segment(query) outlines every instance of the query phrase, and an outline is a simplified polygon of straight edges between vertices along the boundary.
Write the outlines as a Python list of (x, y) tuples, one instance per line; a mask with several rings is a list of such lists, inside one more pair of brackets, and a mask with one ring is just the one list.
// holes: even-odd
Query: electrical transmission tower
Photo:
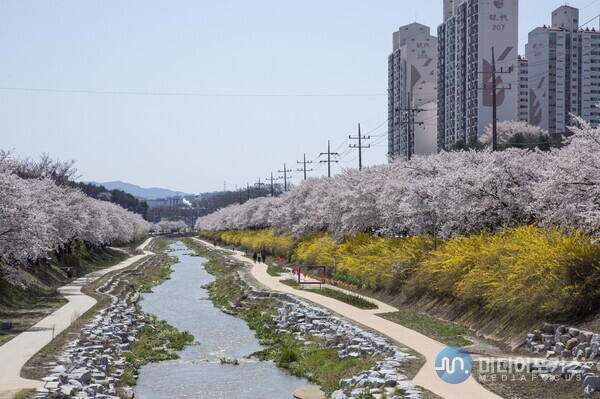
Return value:
[(349, 139), (354, 140), (358, 140), (358, 144), (351, 144), (350, 143), (349, 148), (357, 148), (359, 152), (358, 161), (359, 159), (359, 170), (362, 170), (362, 149), (370, 148), (370, 145), (363, 146), (362, 144), (362, 140), (369, 140), (371, 136), (363, 136), (361, 135), (361, 131), (360, 122), (358, 125), (358, 135), (357, 137), (353, 137), (349, 134)]

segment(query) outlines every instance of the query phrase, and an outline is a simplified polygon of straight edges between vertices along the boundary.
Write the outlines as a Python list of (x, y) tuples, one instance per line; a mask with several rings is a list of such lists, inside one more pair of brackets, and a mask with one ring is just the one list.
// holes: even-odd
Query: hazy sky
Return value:
[[(0, 0), (0, 147), (21, 156), (36, 156), (45, 151), (58, 159), (75, 159), (83, 180), (106, 181), (121, 180), (147, 187), (156, 186), (189, 192), (221, 191), (226, 180), (228, 189), (259, 181), (284, 166), (294, 170), (292, 182), (300, 182), (297, 162), (305, 152), (310, 161), (326, 150), (328, 138), (342, 158), (332, 171), (337, 174), (343, 167), (357, 167), (357, 151), (348, 149), (348, 134), (356, 135), (357, 123), (362, 122), (363, 133), (371, 131), (373, 148), (364, 151), (364, 164), (386, 163), (387, 144), (387, 57), (392, 47), (392, 32), (402, 25), (416, 21), (431, 26), (433, 34), (441, 21), (443, 0), (272, 0), (152, 1), (148, 0), (56, 1)], [(530, 29), (550, 22), (550, 12), (565, 2), (557, 0), (520, 0), (520, 45), (522, 53)], [(583, 23), (600, 14), (600, 0), (572, 0), (568, 4), (582, 9), (580, 18)], [(59, 90), (142, 93), (245, 95), (280, 94), (293, 96), (277, 97), (72, 93)], [(313, 175), (326, 174), (326, 166), (315, 161)], [(335, 95), (368, 94), (372, 96), (323, 97), (303, 96), (315, 94)], [(12, 90), (6, 88), (58, 90), (53, 92)], [(588, 25), (598, 27), (598, 19)]]

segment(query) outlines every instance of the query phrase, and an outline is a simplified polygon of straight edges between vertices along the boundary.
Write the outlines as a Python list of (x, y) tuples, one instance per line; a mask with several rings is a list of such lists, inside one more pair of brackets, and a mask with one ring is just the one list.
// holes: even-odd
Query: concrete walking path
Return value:
[[(375, 310), (363, 310), (337, 300), (304, 290), (297, 290), (280, 282), (280, 277), (270, 276), (267, 272), (265, 263), (254, 263), (243, 255), (241, 251), (235, 251), (234, 258), (252, 265), (251, 274), (259, 282), (272, 290), (288, 293), (311, 301), (335, 312), (348, 319), (372, 329), (414, 350), (424, 356), (426, 363), (412, 380), (415, 385), (419, 385), (446, 399), (502, 399), (501, 397), (489, 391), (477, 382), (473, 376), (466, 381), (456, 385), (447, 383), (439, 378), (435, 369), (435, 360), (441, 350), (448, 346), (422, 334), (376, 315), (376, 313), (383, 313), (398, 310), (387, 305)], [(213, 245), (205, 241), (193, 238), (210, 247)], [(224, 248), (224, 250), (231, 251), (230, 249)]]
[[(126, 268), (144, 257), (154, 254), (145, 250), (143, 254), (131, 257), (112, 267), (92, 272), (62, 287), (58, 290), (69, 302), (27, 330), (18, 335), (0, 347), (0, 397), (7, 396), (1, 394), (10, 391), (17, 392), (22, 389), (43, 387), (46, 382), (25, 379), (20, 377), (20, 372), (25, 363), (59, 334), (67, 328), (79, 317), (95, 305), (97, 301), (93, 298), (82, 293), (81, 289), (86, 285), (111, 272)], [(153, 238), (149, 238), (136, 249), (144, 250)]]

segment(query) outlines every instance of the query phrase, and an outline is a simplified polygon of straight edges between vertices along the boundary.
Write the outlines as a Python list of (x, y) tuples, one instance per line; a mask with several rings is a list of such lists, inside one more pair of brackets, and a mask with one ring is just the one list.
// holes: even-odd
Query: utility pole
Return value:
[(292, 172), (292, 170), (287, 168), (286, 164), (284, 162), (284, 169), (282, 170), (278, 170), (279, 173), (283, 173), (284, 183), (284, 191), (287, 191), (287, 181), (288, 179), (287, 174), (288, 172)]
[(269, 178), (264, 179), (270, 181), (271, 193), (272, 198), (274, 195), (274, 186), (273, 182), (276, 180), (278, 180), (278, 178), (273, 178), (273, 174), (271, 171), (271, 177)]
[[(488, 88), (485, 83), (481, 90), (492, 90), (492, 150), (497, 152), (498, 148), (497, 125), (497, 93), (498, 89), (497, 78), (497, 74), (508, 74), (512, 73), (513, 69), (511, 66), (506, 72), (502, 67), (499, 71), (496, 69), (495, 52), (494, 46), (492, 48), (492, 87)], [(512, 85), (510, 84), (506, 87), (500, 88), (503, 90), (512, 90)], [(482, 74), (489, 74), (490, 72), (483, 71)]]
[(407, 95), (407, 108), (399, 109), (399, 111), (406, 111), (406, 121), (398, 122), (407, 125), (407, 150), (406, 152), (407, 156), (407, 160), (411, 160), (413, 153), (413, 149), (414, 127), (416, 125), (424, 126), (424, 122), (414, 122), (414, 114), (424, 110), (420, 108), (415, 108), (412, 104), (412, 94), (410, 91)]
[(348, 138), (354, 140), (358, 139), (358, 145), (354, 144), (350, 144), (348, 148), (357, 148), (359, 152), (359, 170), (362, 170), (362, 149), (370, 148), (370, 145), (363, 146), (362, 144), (362, 140), (369, 140), (371, 136), (363, 136), (361, 135), (361, 131), (360, 122), (358, 125), (358, 136), (353, 138), (350, 134)]
[(314, 162), (312, 161), (306, 161), (306, 155), (304, 152), (304, 155), (303, 162), (297, 161), (298, 164), (303, 164), (303, 168), (301, 169), (297, 169), (297, 171), (303, 171), (304, 176), (304, 180), (308, 179), (307, 178), (307, 172), (312, 171), (312, 169), (308, 170), (307, 169), (307, 164), (310, 164)]
[(493, 109), (492, 113), (493, 113), (492, 117), (493, 121), (492, 120), (493, 132), (493, 143), (492, 150), (497, 152), (497, 82), (496, 67), (495, 60), (494, 47), (492, 47), (492, 86), (493, 94), (492, 105)]
[(322, 160), (319, 162), (323, 163), (327, 163), (328, 165), (328, 177), (331, 177), (331, 163), (334, 162), (339, 162), (336, 160), (331, 160), (331, 156), (339, 156), (339, 154), (337, 153), (332, 153), (330, 149), (330, 140), (328, 140), (328, 149), (326, 153), (322, 153), (318, 156), (327, 155), (327, 160)]
[(258, 197), (261, 197), (261, 186), (265, 184), (261, 182), (260, 176), (258, 182), (259, 183), (255, 183), (255, 186), (258, 185)]
[(250, 190), (249, 183), (247, 183), (247, 199), (250, 200)]
[(242, 204), (242, 190), (240, 187), (239, 192), (239, 203)]

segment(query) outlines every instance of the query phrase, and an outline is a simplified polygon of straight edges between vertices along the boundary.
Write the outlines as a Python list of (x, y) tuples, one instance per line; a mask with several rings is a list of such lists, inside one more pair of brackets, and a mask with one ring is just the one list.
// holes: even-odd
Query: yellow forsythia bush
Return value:
[(296, 240), (289, 236), (276, 236), (271, 229), (201, 233), (203, 236), (221, 240), (231, 245), (241, 246), (248, 250), (278, 255), (308, 265), (325, 265), (340, 277), (359, 286), (363, 285), (396, 291), (406, 288), (406, 294), (424, 294), (456, 298), (470, 305), (482, 306), (491, 311), (519, 318), (575, 318), (587, 315), (600, 307), (600, 246), (593, 243), (591, 237), (575, 230), (564, 230), (534, 226), (524, 226), (497, 232), (486, 232), (443, 241), (434, 250), (430, 237), (406, 237), (392, 238), (360, 233), (338, 242), (325, 231), (310, 233)]
[(423, 290), (445, 295), (450, 295), (466, 302), (478, 302), (490, 310), (519, 318), (567, 316), (571, 318), (587, 314), (600, 302), (600, 247), (594, 244), (589, 236), (574, 230), (563, 231), (556, 228), (546, 229), (535, 226), (523, 226), (495, 233), (486, 233), (449, 240), (423, 260), (421, 268), (412, 283)]
[(294, 254), (294, 259), (304, 264), (313, 265), (326, 266), (333, 269), (338, 263), (338, 255), (337, 246), (335, 240), (325, 232), (315, 232), (304, 235), (298, 242)]
[(365, 233), (359, 233), (353, 236), (345, 238), (341, 243), (337, 243), (332, 237), (325, 232), (317, 232), (306, 235), (300, 239), (295, 251), (296, 260), (305, 264), (326, 266), (348, 277), (353, 281), (359, 281), (370, 286), (394, 290), (398, 290), (403, 283), (413, 274), (419, 263), (431, 246), (430, 238), (414, 237), (390, 238), (380, 237)]
[(293, 238), (289, 235), (275, 235), (272, 229), (264, 229), (262, 230), (248, 230), (230, 231), (210, 232), (204, 231), (200, 232), (200, 236), (212, 240), (218, 240), (223, 242), (228, 245), (240, 247), (250, 252), (259, 252), (284, 257), (288, 257), (294, 243)]
[(430, 248), (431, 242), (430, 238), (416, 237), (384, 238), (365, 233), (360, 233), (354, 236), (346, 238), (338, 247), (339, 259), (337, 269), (342, 273), (359, 279), (372, 285), (390, 290), (398, 290), (414, 272), (422, 259)]

